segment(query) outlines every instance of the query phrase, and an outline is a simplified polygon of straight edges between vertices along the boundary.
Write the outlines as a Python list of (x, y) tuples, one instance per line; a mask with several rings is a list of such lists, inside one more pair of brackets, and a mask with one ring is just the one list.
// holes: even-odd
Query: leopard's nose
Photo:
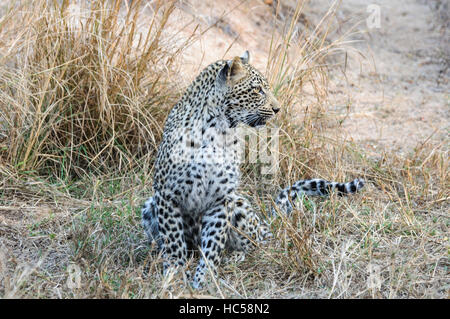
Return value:
[(273, 112), (276, 114), (279, 112), (280, 108), (278, 107), (272, 107)]

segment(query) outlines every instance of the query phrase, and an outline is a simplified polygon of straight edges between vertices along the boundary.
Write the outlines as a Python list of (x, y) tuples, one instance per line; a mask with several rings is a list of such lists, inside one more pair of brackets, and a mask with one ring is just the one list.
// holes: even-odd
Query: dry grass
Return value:
[(374, 154), (344, 140), (339, 131), (340, 120), (327, 110), (328, 56), (346, 45), (345, 37), (331, 43), (325, 40), (331, 27), (335, 8), (312, 30), (299, 31), (302, 8), (299, 4), (286, 20), (274, 19), (274, 31), (268, 57), (267, 74), (284, 109), (274, 122), (280, 129), (280, 173), (276, 176), (260, 177), (258, 165), (244, 165), (244, 188), (264, 214), (270, 202), (263, 194), (276, 192), (274, 185), (287, 185), (300, 178), (319, 177), (336, 180), (348, 180), (361, 175), (369, 183), (361, 194), (345, 198), (303, 198), (292, 215), (275, 220), (272, 225), (275, 240), (241, 260), (227, 254), (218, 282), (212, 282), (201, 292), (192, 292), (180, 275), (162, 277), (160, 258), (148, 246), (140, 225), (140, 206), (149, 192), (153, 153), (161, 135), (161, 123), (180, 92), (173, 83), (177, 56), (189, 41), (176, 47), (168, 41), (165, 26), (173, 7), (169, 4), (153, 7), (152, 23), (144, 29), (139, 28), (142, 3), (135, 1), (130, 9), (119, 1), (100, 1), (92, 7), (82, 7), (82, 24), (74, 24), (66, 2), (39, 1), (39, 5), (20, 1), (5, 10), (0, 22), (0, 174), (0, 296), (9, 298), (142, 298), (202, 297), (331, 298), (446, 298), (449, 291), (449, 205), (448, 146), (445, 141), (436, 145), (424, 140), (406, 157), (389, 152)]
[[(168, 19), (174, 8), (174, 2), (167, 3), (160, 1), (144, 10), (143, 1), (133, 1), (132, 7), (124, 8), (125, 3), (121, 1), (96, 1), (89, 4), (82, 2), (81, 6), (70, 5), (69, 1), (58, 2), (41, 1), (32, 3), (20, 3), (8, 9), (4, 19), (3, 33), (5, 38), (2, 60), (8, 67), (2, 68), (0, 76), (1, 94), (2, 130), (8, 133), (10, 146), (1, 153), (6, 161), (21, 171), (34, 171), (64, 179), (84, 176), (90, 173), (108, 172), (112, 168), (121, 170), (130, 168), (145, 154), (152, 154), (157, 146), (165, 113), (162, 109), (174, 102), (176, 95), (168, 77), (175, 72), (174, 62), (182, 47), (173, 47), (164, 33)], [(140, 16), (152, 8), (151, 24), (143, 25)], [(21, 24), (7, 23), (9, 21), (21, 21)]]

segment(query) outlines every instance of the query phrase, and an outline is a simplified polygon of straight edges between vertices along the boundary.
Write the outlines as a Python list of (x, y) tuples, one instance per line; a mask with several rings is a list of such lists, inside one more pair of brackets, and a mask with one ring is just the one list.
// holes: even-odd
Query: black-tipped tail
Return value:
[(339, 195), (343, 195), (350, 194), (354, 193), (360, 190), (365, 185), (365, 181), (361, 178), (357, 178), (350, 182), (344, 183), (338, 183), (334, 182), (330, 184), (333, 184), (332, 189), (337, 189)]
[[(366, 184), (362, 178), (357, 178), (350, 182), (344, 183), (332, 182), (321, 179), (300, 180), (294, 183), (293, 185), (282, 190), (278, 196), (275, 202), (276, 205), (281, 212), (288, 213), (292, 210), (292, 206), (291, 202), (294, 202), (303, 194), (311, 196), (328, 196), (331, 192), (336, 191), (340, 196), (354, 193), (358, 191)], [(275, 209), (273, 209), (271, 213), (275, 214)]]

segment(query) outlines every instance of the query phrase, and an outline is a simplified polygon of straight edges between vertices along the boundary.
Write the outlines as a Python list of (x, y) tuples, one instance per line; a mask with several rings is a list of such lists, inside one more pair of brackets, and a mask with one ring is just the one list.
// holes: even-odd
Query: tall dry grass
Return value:
[[(167, 108), (177, 96), (178, 92), (170, 78), (175, 72), (175, 61), (181, 50), (189, 41), (176, 45), (170, 42), (166, 29), (167, 22), (174, 9), (174, 1), (156, 1), (149, 4), (144, 1), (134, 1), (130, 3), (122, 1), (100, 1), (75, 3), (68, 1), (16, 1), (7, 8), (0, 24), (1, 43), (0, 94), (1, 130), (7, 137), (0, 155), (7, 162), (20, 171), (33, 171), (66, 179), (115, 170), (125, 170), (135, 167), (137, 161), (145, 155), (152, 155), (157, 146)], [(141, 15), (145, 15), (150, 23), (143, 24)]]

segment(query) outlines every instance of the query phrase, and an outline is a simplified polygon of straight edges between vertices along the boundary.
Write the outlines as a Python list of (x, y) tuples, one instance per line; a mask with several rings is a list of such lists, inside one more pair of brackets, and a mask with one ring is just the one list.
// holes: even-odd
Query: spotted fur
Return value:
[(341, 196), (357, 192), (364, 186), (364, 179), (359, 178), (347, 183), (342, 183), (332, 182), (321, 179), (300, 180), (296, 182), (291, 186), (286, 188), (281, 191), (275, 201), (276, 207), (272, 209), (272, 214), (276, 216), (277, 210), (285, 214), (289, 214), (293, 208), (292, 204), (295, 204), (302, 195), (317, 196), (327, 196), (333, 191), (337, 191), (337, 195)]
[[(254, 244), (266, 241), (271, 235), (265, 220), (261, 219), (247, 200), (237, 192), (239, 181), (239, 145), (235, 127), (241, 123), (254, 127), (262, 126), (279, 111), (279, 105), (272, 93), (267, 81), (261, 73), (248, 63), (249, 56), (247, 51), (242, 57), (236, 57), (232, 60), (220, 60), (206, 67), (188, 88), (182, 98), (172, 109), (166, 121), (162, 141), (159, 147), (155, 165), (154, 182), (154, 196), (147, 200), (142, 210), (142, 224), (150, 240), (156, 241), (164, 256), (164, 270), (185, 265), (189, 251), (200, 248), (202, 253), (192, 284), (197, 289), (203, 282), (208, 269), (216, 271), (223, 250), (248, 251)], [(292, 208), (290, 202), (302, 192), (317, 195), (324, 195), (336, 187), (341, 193), (351, 193), (362, 187), (363, 183), (341, 184), (316, 180), (298, 182), (281, 192), (276, 201), (282, 211), (289, 212)]]

